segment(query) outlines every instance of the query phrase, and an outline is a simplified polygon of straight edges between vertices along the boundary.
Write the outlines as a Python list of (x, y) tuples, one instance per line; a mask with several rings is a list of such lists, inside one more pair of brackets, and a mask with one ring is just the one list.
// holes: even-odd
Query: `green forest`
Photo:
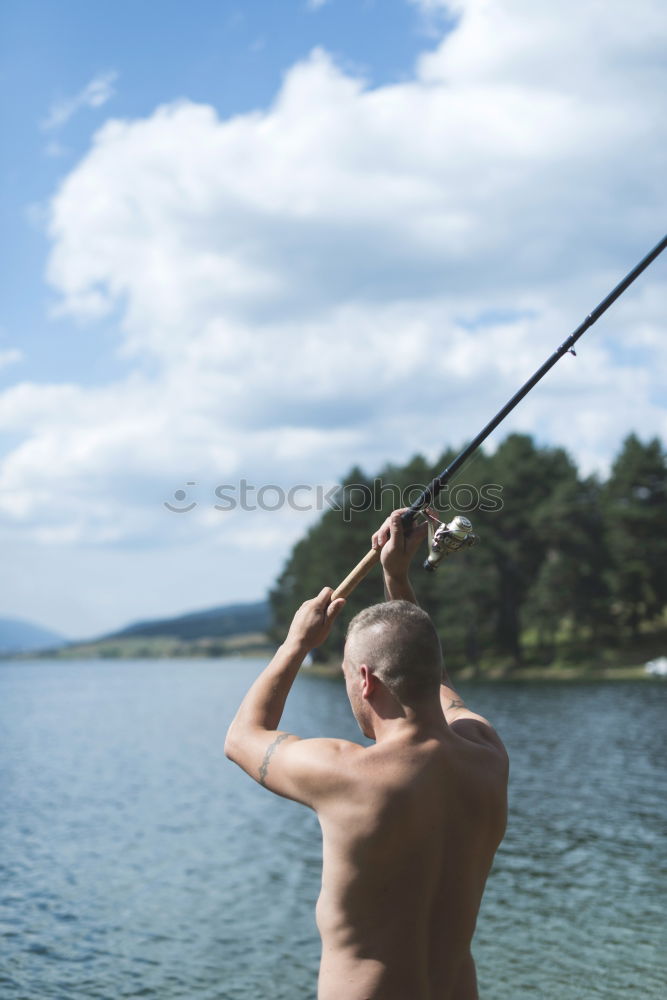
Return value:
[[(435, 573), (423, 572), (419, 553), (411, 576), (420, 604), (430, 613), (442, 638), (448, 669), (478, 675), (492, 670), (504, 676), (529, 665), (554, 668), (570, 664), (612, 665), (665, 653), (667, 590), (667, 456), (659, 439), (643, 442), (633, 434), (625, 439), (606, 479), (581, 475), (565, 449), (540, 446), (530, 435), (510, 434), (492, 455), (479, 450), (435, 505), (443, 521), (464, 513), (472, 522), (480, 543), (443, 561)], [(327, 585), (336, 586), (370, 547), (370, 537), (402, 495), (407, 504), (458, 454), (453, 450), (443, 453), (432, 466), (419, 454), (404, 466), (387, 465), (375, 476), (353, 467), (340, 488), (339, 510), (328, 509), (293, 549), (270, 595), (277, 639), (282, 638), (298, 605)], [(357, 611), (383, 598), (380, 570), (376, 568), (351, 596), (328, 642), (328, 654), (342, 651), (346, 624)]]

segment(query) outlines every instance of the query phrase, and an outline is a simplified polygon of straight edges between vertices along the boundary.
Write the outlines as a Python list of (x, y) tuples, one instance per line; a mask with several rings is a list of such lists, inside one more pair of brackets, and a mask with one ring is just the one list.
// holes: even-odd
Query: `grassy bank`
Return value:
[[(618, 638), (615, 642), (597, 646), (590, 642), (563, 640), (547, 651), (536, 641), (525, 640), (522, 665), (517, 665), (506, 659), (490, 656), (481, 658), (477, 666), (467, 665), (451, 671), (452, 679), (466, 680), (527, 681), (607, 680), (614, 681), (644, 679), (654, 679), (644, 671), (646, 662), (667, 655), (667, 628), (662, 623), (659, 627), (647, 628), (635, 637)], [(311, 671), (332, 677), (340, 672), (340, 656), (327, 656), (323, 662), (314, 664)]]
[[(644, 668), (646, 662), (667, 653), (667, 628), (661, 628), (597, 649), (588, 644), (560, 643), (551, 662), (544, 663), (544, 649), (526, 642), (524, 663), (517, 667), (506, 660), (490, 657), (482, 659), (476, 667), (469, 665), (452, 672), (453, 678), (460, 680), (528, 681), (601, 680), (610, 681), (650, 679)], [(126, 636), (72, 644), (56, 649), (18, 656), (12, 658), (101, 659), (162, 659), (217, 658), (233, 656), (257, 656), (269, 660), (276, 647), (265, 633), (256, 632), (229, 636), (186, 640), (165, 636)], [(329, 654), (306, 669), (314, 675), (340, 676), (340, 654)]]
[[(527, 682), (599, 681), (656, 680), (647, 674), (643, 664), (601, 668), (580, 666), (522, 667), (509, 670), (499, 667), (476, 671), (472, 668), (465, 668), (452, 676), (453, 682), (464, 681), (492, 681), (502, 683)], [(309, 673), (326, 677), (341, 677), (340, 661), (331, 659), (307, 668)]]

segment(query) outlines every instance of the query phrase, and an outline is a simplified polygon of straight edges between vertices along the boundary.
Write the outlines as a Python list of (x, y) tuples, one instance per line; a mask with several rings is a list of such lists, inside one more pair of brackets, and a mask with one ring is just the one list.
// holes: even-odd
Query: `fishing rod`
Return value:
[[(493, 431), (566, 352), (575, 355), (574, 345), (579, 339), (621, 295), (667, 246), (666, 235), (613, 289), (570, 335), (461, 452), (431, 483), (402, 515), (404, 530), (409, 530), (416, 515), (434, 503), (445, 486)], [(471, 525), (467, 518), (459, 516), (448, 525), (442, 525), (432, 538), (431, 553), (425, 564), (429, 569), (433, 569), (441, 557), (474, 542)], [(380, 560), (380, 548), (370, 550), (334, 591), (333, 598), (348, 596)]]

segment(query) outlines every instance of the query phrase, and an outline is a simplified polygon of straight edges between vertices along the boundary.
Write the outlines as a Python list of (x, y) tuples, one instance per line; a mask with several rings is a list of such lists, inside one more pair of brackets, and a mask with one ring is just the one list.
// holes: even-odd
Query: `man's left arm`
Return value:
[(285, 641), (279, 648), (270, 663), (249, 689), (228, 731), (225, 743), (225, 754), (258, 782), (278, 794), (313, 806), (316, 798), (339, 768), (340, 756), (355, 745), (338, 740), (322, 739), (304, 740), (278, 729), (288, 695), (305, 655), (325, 641), (336, 617), (345, 603), (343, 599), (331, 600), (332, 590), (325, 587), (317, 597), (304, 603), (296, 613)]

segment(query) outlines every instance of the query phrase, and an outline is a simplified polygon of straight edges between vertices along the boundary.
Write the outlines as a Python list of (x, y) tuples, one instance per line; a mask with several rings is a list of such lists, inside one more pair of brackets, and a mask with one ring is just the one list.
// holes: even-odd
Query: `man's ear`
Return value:
[(359, 670), (362, 696), (367, 699), (375, 689), (377, 684), (377, 678), (368, 666), (364, 663), (361, 663)]

